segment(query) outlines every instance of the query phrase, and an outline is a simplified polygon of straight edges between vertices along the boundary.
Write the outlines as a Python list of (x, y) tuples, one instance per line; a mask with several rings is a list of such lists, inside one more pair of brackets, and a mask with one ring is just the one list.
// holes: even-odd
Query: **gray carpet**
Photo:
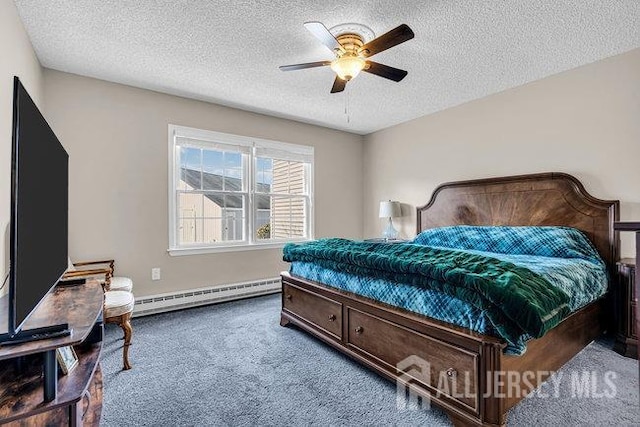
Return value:
[[(107, 325), (103, 352), (104, 398), (102, 422), (104, 426), (218, 426), (363, 425), (446, 426), (450, 424), (443, 412), (435, 408), (428, 410), (397, 410), (395, 384), (383, 379), (296, 328), (279, 326), (280, 295), (263, 297), (153, 316), (134, 319), (134, 344), (129, 352), (134, 369), (122, 372), (121, 331), (113, 325)], [(508, 414), (509, 425), (630, 425), (640, 420), (637, 361), (620, 356), (611, 350), (608, 341), (597, 341), (586, 348), (562, 369), (559, 398), (547, 397), (555, 390), (549, 381), (541, 390), (550, 392), (525, 399)], [(614, 371), (615, 398), (600, 397), (578, 398), (572, 388), (571, 374), (595, 371), (597, 394), (612, 390), (604, 381), (605, 371)]]

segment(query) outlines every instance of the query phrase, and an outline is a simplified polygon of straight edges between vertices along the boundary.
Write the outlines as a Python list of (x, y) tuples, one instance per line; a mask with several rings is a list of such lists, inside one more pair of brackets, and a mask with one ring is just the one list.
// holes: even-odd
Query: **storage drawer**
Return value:
[(479, 404), (477, 395), (478, 385), (478, 355), (442, 342), (388, 321), (348, 307), (348, 345), (353, 349), (363, 352), (377, 360), (393, 372), (402, 373), (402, 377), (408, 381), (422, 385), (433, 395), (446, 395), (479, 414)]
[(295, 314), (318, 328), (340, 340), (342, 337), (342, 304), (336, 301), (322, 296), (310, 293), (301, 288), (297, 287), (283, 281), (283, 308)]

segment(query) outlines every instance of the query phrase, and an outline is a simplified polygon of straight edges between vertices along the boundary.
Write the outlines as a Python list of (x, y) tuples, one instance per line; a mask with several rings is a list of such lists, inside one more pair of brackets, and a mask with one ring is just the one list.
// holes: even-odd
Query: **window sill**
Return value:
[(175, 248), (171, 248), (167, 250), (170, 256), (183, 256), (215, 253), (236, 252), (270, 249), (281, 249), (288, 243), (299, 243), (311, 240), (312, 239), (306, 240), (299, 240), (284, 242), (277, 242), (257, 244), (234, 245), (209, 247), (195, 247)]

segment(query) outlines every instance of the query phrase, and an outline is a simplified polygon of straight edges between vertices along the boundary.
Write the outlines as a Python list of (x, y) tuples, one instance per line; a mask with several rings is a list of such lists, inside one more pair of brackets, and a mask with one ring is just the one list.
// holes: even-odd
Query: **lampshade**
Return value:
[(401, 216), (401, 210), (400, 203), (396, 201), (380, 201), (379, 216), (381, 218), (393, 218)]
[(343, 80), (348, 81), (357, 76), (361, 70), (365, 67), (365, 60), (357, 56), (347, 55), (341, 57), (336, 59), (331, 63), (331, 67), (334, 72)]

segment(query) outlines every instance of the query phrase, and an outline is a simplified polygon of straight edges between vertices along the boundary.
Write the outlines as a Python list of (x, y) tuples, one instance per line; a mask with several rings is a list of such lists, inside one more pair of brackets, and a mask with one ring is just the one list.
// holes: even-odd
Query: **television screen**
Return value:
[(10, 238), (10, 277), (9, 290), (10, 306), (9, 333), (16, 333), (30, 314), (57, 282), (67, 268), (68, 244), (68, 155), (29, 95), (16, 76), (14, 80), (14, 116), (12, 158), (12, 208)]

